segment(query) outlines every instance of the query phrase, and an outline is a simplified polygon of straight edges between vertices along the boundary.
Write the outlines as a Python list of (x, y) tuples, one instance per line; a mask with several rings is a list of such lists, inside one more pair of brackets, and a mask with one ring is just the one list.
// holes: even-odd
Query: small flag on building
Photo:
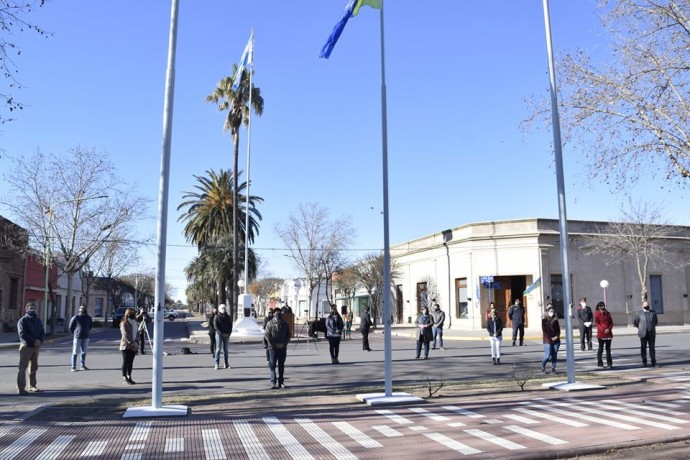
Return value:
[(523, 295), (526, 295), (533, 291), (535, 289), (540, 287), (541, 283), (541, 277), (538, 277), (536, 281), (526, 288)]
[(350, 18), (357, 15), (362, 6), (366, 5), (376, 9), (381, 9), (381, 0), (349, 0), (349, 1), (343, 13), (334, 28), (326, 43), (321, 50), (320, 57), (328, 59), (344, 28)]

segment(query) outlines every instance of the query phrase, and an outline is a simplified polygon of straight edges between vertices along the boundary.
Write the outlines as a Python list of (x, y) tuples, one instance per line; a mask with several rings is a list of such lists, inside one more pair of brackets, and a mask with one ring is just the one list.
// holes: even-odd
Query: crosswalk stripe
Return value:
[(517, 450), (526, 448), (525, 446), (515, 443), (506, 439), (501, 438), (485, 431), (477, 429), (468, 429), (463, 431), (471, 435), (505, 448), (509, 450)]
[(507, 414), (503, 417), (513, 420), (521, 422), (527, 424), (537, 424), (541, 422), (534, 420), (519, 415), (511, 414)]
[(101, 455), (104, 451), (107, 445), (107, 441), (92, 441), (94, 442), (89, 442), (84, 450), (79, 457), (96, 457)]
[(539, 432), (528, 429), (520, 426), (514, 425), (508, 425), (503, 427), (504, 428), (516, 433), (553, 445), (567, 444), (569, 442), (552, 436), (543, 434)]
[(682, 406), (681, 405), (673, 403), (663, 402), (654, 401), (650, 400), (645, 400), (644, 403), (647, 404), (662, 407), (675, 408), (679, 408)]
[(0, 427), (0, 438), (3, 437), (11, 432), (13, 428), (11, 427)]
[[(655, 418), (661, 420), (665, 420), (670, 422), (684, 424), (689, 421), (675, 417), (671, 417), (671, 415), (686, 415), (682, 412), (674, 411), (666, 409), (652, 407), (641, 409), (639, 405), (628, 403), (623, 401), (609, 400), (602, 401), (608, 404), (613, 404), (613, 406), (609, 406), (609, 410), (626, 411), (630, 413), (647, 417)], [(662, 414), (657, 414), (653, 412), (659, 412)]]
[(270, 459), (270, 457), (265, 450), (248, 422), (244, 421), (234, 421), (233, 423), (238, 434), (241, 442), (250, 460), (259, 460)]
[(412, 411), (430, 418), (433, 420), (438, 421), (445, 421), (450, 420), (450, 418), (445, 416), (436, 414), (429, 411), (423, 408), (410, 408), (408, 409)]
[(471, 418), (482, 418), (485, 416), (484, 415), (468, 410), (455, 406), (442, 406), (442, 408), (456, 413), (462, 415), (464, 415)]
[(425, 433), (424, 436), (441, 444), (464, 455), (470, 455), (480, 453), (483, 451), (468, 446), (458, 441), (452, 439), (446, 436), (439, 433)]
[(573, 427), (584, 427), (588, 426), (588, 424), (559, 417), (550, 414), (544, 413), (539, 412), (524, 408), (520, 407), (517, 407), (512, 410), (527, 414), (533, 417), (541, 418)]
[(129, 439), (129, 442), (144, 441), (147, 439), (153, 422), (151, 421), (146, 421), (144, 422), (137, 422), (133, 431)]
[[(562, 406), (571, 408), (580, 411), (587, 408), (582, 408), (576, 405), (567, 403), (561, 403), (549, 401), (544, 401), (548, 404), (530, 404), (530, 407), (536, 408), (556, 413), (563, 415), (576, 417), (579, 419), (585, 420), (610, 426), (626, 430), (635, 430), (640, 429), (639, 427), (622, 423), (603, 417), (596, 417), (572, 412), (572, 411), (561, 409), (555, 406)], [(606, 414), (603, 411), (602, 414)]]
[(385, 425), (375, 425), (377, 426), (372, 426), (372, 428), (378, 431), (382, 434), (387, 437), (399, 437), (403, 436), (403, 434), (392, 428)]
[(227, 457), (220, 438), (220, 434), (218, 429), (207, 429), (202, 431), (202, 436), (205, 455), (207, 460), (225, 460)]
[(52, 460), (56, 459), (60, 456), (62, 452), (67, 446), (76, 436), (72, 435), (61, 435), (56, 438), (35, 460)]
[(142, 454), (140, 453), (124, 453), (120, 459), (121, 460), (141, 460), (142, 456)]
[(41, 429), (31, 429), (16, 440), (9, 446), (4, 449), (0, 454), (0, 460), (12, 460), (23, 450), (48, 430), (41, 427)]
[(404, 425), (413, 424), (414, 422), (408, 419), (396, 414), (393, 412), (389, 410), (377, 410), (375, 411), (381, 415), (382, 415), (399, 424)]
[(304, 419), (300, 418), (294, 420), (299, 424), (317, 441), (330, 452), (336, 459), (343, 460), (357, 460), (357, 457), (350, 452), (321, 428), (321, 427), (309, 419)]
[[(681, 428), (676, 426), (675, 426), (653, 421), (646, 418), (641, 418), (620, 414), (616, 414), (616, 419), (625, 420), (630, 422), (637, 423), (643, 426), (652, 426), (663, 429), (670, 430), (676, 430)], [(588, 405), (593, 405), (598, 404), (593, 402), (582, 402), (577, 404), (563, 403), (556, 403), (556, 405), (568, 406), (578, 411), (607, 416), (611, 415), (605, 411), (583, 406)], [(605, 419), (599, 419), (599, 423), (604, 423)], [(585, 416), (579, 415), (580, 418)], [(640, 427), (634, 427), (637, 429)]]
[(282, 424), (276, 417), (264, 417), (263, 419), (275, 436), (281, 443), (293, 459), (300, 459), (309, 460), (313, 458), (309, 453), (297, 440)]
[(184, 452), (184, 438), (166, 438), (165, 442), (164, 453)]
[(466, 426), (466, 424), (461, 422), (452, 422), (448, 423), (448, 426), (453, 427), (461, 427)]
[(379, 442), (371, 438), (358, 429), (347, 422), (333, 422), (331, 423), (365, 448), (371, 448), (384, 447)]

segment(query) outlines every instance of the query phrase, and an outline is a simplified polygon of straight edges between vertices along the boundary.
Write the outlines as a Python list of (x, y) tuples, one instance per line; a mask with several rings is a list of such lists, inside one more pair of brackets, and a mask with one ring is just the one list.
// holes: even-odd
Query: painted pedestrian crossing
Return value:
[[(366, 408), (356, 415), (345, 419), (269, 416), (252, 419), (236, 419), (229, 423), (205, 423), (201, 426), (192, 424), (183, 430), (168, 420), (159, 420), (117, 424), (117, 429), (108, 430), (112, 439), (94, 439), (81, 433), (81, 426), (54, 425), (50, 427), (17, 425), (0, 427), (0, 460), (30, 459), (61, 460), (66, 458), (140, 460), (195, 453), (195, 458), (214, 460), (229, 458), (247, 458), (252, 460), (333, 458), (339, 460), (378, 458), (390, 449), (413, 448), (423, 442), (426, 452), (446, 454), (440, 458), (493, 454), (510, 456), (510, 452), (526, 451), (538, 444), (542, 450), (579, 442), (581, 429), (590, 433), (598, 427), (628, 431), (656, 429), (661, 432), (679, 431), (690, 422), (690, 414), (676, 401), (631, 401), (603, 398), (594, 400), (585, 398), (543, 398), (513, 403), (489, 410), (484, 406), (430, 405), (380, 409)], [(554, 423), (571, 427), (554, 437)]]

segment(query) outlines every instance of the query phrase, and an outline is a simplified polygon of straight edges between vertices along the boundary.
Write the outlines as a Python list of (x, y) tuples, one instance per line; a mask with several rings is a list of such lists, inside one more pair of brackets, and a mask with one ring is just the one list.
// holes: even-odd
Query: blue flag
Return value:
[(367, 5), (373, 8), (379, 9), (381, 8), (381, 4), (380, 0), (349, 0), (349, 1), (343, 13), (333, 29), (332, 33), (328, 38), (320, 53), (320, 57), (328, 59), (330, 56), (333, 49), (344, 29), (348, 21), (351, 17), (356, 16), (362, 6)]
[(536, 281), (526, 288), (526, 289), (523, 294), (524, 295), (526, 295), (533, 291), (535, 289), (541, 286), (541, 277), (538, 277)]
[(250, 71), (253, 64), (253, 31), (252, 33), (239, 62), (237, 70), (233, 80), (232, 90), (236, 92), (239, 86), (242, 74), (242, 72), (246, 67)]

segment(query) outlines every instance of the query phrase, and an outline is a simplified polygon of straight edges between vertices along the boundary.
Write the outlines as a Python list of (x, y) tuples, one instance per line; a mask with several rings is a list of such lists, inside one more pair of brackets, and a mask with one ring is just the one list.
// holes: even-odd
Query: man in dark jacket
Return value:
[(148, 331), (148, 324), (152, 322), (152, 318), (148, 313), (145, 307), (141, 306), (135, 318), (139, 324), (138, 331), (140, 347), (140, 351), (142, 355), (145, 355), (145, 345), (147, 337)]
[(433, 299), (434, 304), (434, 308), (431, 314), (433, 322), (432, 330), (433, 336), (433, 340), (432, 349), (436, 349), (437, 338), (439, 342), (439, 346), (441, 350), (445, 350), (443, 343), (443, 329), (446, 316), (444, 311), (440, 307), (439, 303), (435, 303), (435, 299)]
[(657, 365), (655, 353), (655, 346), (656, 328), (658, 321), (657, 315), (654, 310), (650, 310), (650, 306), (648, 302), (644, 301), (642, 306), (642, 310), (638, 312), (634, 320), (634, 326), (638, 328), (638, 337), (639, 335), (641, 345), (640, 349), (643, 366), (647, 366), (647, 345), (649, 348), (649, 354), (651, 361), (651, 366), (656, 367)]
[(210, 350), (213, 357), (215, 358), (216, 348), (216, 332), (214, 324), (215, 318), (217, 314), (218, 310), (215, 308), (213, 308), (210, 316), (208, 322), (208, 333), (210, 340)]
[(88, 347), (89, 338), (93, 323), (92, 319), (88, 314), (85, 306), (81, 305), (79, 309), (78, 314), (72, 317), (68, 328), (73, 335), (73, 346), (71, 364), (71, 371), (76, 372), (77, 355), (80, 351), (80, 360), (81, 366), (80, 370), (89, 370), (85, 363), (85, 360)]
[(519, 332), (519, 345), (522, 346), (524, 345), (524, 332), (525, 314), (525, 310), (521, 303), (520, 299), (515, 299), (514, 304), (510, 308), (508, 312), (508, 317), (512, 324), (512, 345), (516, 347), (516, 342)]
[(372, 351), (369, 345), (368, 337), (372, 322), (369, 312), (369, 307), (365, 306), (362, 311), (360, 318), (360, 330), (362, 334), (362, 345), (364, 351)]
[[(267, 342), (269, 354), (269, 361), (271, 388), (286, 388), (284, 381), (284, 369), (287, 353), (287, 347), (290, 340), (290, 333), (288, 324), (282, 319), (282, 311), (279, 309), (275, 309), (273, 319), (267, 323), (264, 336)], [(278, 368), (278, 374), (276, 377), (276, 365)]]
[(39, 349), (43, 342), (45, 337), (45, 331), (41, 319), (37, 316), (35, 304), (30, 302), (26, 307), (26, 314), (20, 318), (17, 325), (17, 329), (20, 341), (19, 352), (20, 356), (17, 380), (17, 390), (20, 395), (24, 395), (28, 394), (26, 387), (26, 372), (28, 366), (29, 374), (29, 391), (38, 392), (36, 373), (38, 368), (38, 361)]
[(228, 352), (229, 340), (233, 325), (232, 317), (228, 314), (226, 304), (220, 304), (218, 308), (218, 313), (214, 320), (214, 326), (216, 333), (216, 343), (217, 341), (215, 360), (215, 370), (219, 369), (221, 350), (224, 354), (225, 369), (229, 369), (229, 361)]
[(342, 318), (339, 313), (336, 306), (332, 304), (330, 313), (326, 320), (326, 336), (329, 342), (329, 348), (332, 364), (339, 364), (339, 348), (344, 324)]
[(580, 334), (581, 350), (584, 351), (586, 345), (591, 352), (592, 348), (592, 332), (593, 312), (586, 302), (586, 298), (582, 297), (579, 302), (579, 306), (577, 308), (577, 312)]

